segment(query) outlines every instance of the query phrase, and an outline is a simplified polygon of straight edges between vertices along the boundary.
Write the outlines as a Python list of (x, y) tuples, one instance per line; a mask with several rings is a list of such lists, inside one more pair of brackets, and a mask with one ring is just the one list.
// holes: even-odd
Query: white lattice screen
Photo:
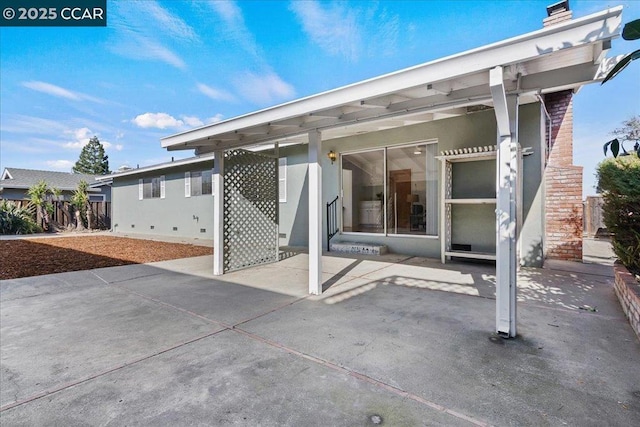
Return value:
[(224, 273), (257, 265), (278, 261), (278, 160), (274, 157), (244, 150), (231, 150), (225, 152), (224, 169), (224, 208), (223, 212), (224, 236)]

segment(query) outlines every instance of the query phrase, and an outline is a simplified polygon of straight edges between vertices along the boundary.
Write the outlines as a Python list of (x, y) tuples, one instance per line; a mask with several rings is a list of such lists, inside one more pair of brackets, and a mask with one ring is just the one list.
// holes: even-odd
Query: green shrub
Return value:
[(640, 273), (640, 159), (637, 154), (633, 154), (616, 158), (609, 158), (600, 163), (597, 170), (598, 186), (603, 195), (604, 200), (603, 215), (604, 222), (612, 236), (612, 243), (614, 251), (621, 262), (628, 268), (636, 273)]
[(5, 200), (0, 201), (0, 234), (6, 235), (13, 234), (29, 234), (43, 231), (34, 220), (35, 214), (35, 206), (30, 203), (25, 207), (20, 207), (13, 202)]

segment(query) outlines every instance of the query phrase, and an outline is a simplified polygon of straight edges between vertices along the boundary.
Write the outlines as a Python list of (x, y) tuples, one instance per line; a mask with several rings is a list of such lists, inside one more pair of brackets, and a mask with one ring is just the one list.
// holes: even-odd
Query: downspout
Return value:
[(544, 112), (547, 119), (547, 133), (546, 140), (545, 161), (544, 166), (546, 166), (549, 158), (551, 147), (551, 136), (552, 122), (551, 117), (547, 109), (544, 101), (539, 92), (535, 95), (540, 102), (542, 106)]

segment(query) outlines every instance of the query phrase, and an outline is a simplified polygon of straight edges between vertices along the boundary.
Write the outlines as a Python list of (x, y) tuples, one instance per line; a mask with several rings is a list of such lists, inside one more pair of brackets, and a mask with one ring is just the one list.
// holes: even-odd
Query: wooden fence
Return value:
[[(91, 210), (93, 214), (93, 223), (91, 228), (98, 229), (111, 229), (111, 202), (90, 202)], [(70, 225), (75, 227), (75, 210), (69, 201), (61, 201), (54, 205), (54, 209), (50, 219), (61, 227), (66, 228)], [(20, 207), (26, 207), (30, 202), (27, 200), (8, 200)], [(38, 214), (36, 220), (39, 225), (43, 226), (43, 220)], [(69, 215), (65, 215), (65, 208)]]
[(601, 232), (606, 229), (603, 219), (602, 207), (604, 202), (602, 196), (587, 196), (583, 204), (584, 208), (584, 232), (587, 237), (594, 237), (600, 229)]

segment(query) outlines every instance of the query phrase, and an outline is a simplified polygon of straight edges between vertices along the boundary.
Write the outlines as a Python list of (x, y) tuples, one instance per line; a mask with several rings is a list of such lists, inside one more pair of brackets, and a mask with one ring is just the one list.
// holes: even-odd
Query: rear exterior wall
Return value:
[[(323, 178), (322, 189), (323, 206), (340, 194), (340, 162), (331, 163), (326, 155), (332, 150), (339, 154), (344, 152), (425, 141), (437, 140), (439, 152), (456, 148), (495, 145), (497, 138), (495, 114), (490, 110), (464, 116), (351, 137), (323, 141), (321, 158)], [(538, 266), (542, 264), (543, 228), (542, 165), (544, 153), (542, 142), (543, 125), (540, 104), (521, 105), (519, 120), (519, 140), (522, 147), (531, 147), (533, 153), (523, 159), (523, 198), (522, 202), (523, 220), (519, 242), (522, 264)], [(303, 246), (308, 244), (308, 203), (307, 146), (294, 146), (280, 149), (280, 157), (287, 157), (287, 202), (280, 204), (280, 222), (281, 244)], [(335, 241), (365, 242), (386, 244), (392, 252), (425, 257), (440, 258), (440, 237), (391, 236), (350, 233), (334, 236)], [(452, 233), (463, 236), (486, 251), (495, 250), (495, 233), (486, 231), (487, 226), (495, 228), (495, 216), (490, 208), (481, 218), (477, 218), (477, 212), (461, 210), (455, 219)], [(489, 169), (480, 174), (495, 182), (495, 165), (487, 164)], [(465, 164), (460, 164), (461, 172), (459, 178), (473, 180), (478, 174), (464, 171)], [(326, 212), (323, 208), (323, 248), (327, 249), (326, 232)]]
[[(213, 198), (212, 194), (197, 196), (185, 197), (185, 172), (201, 171), (213, 168), (213, 161), (194, 164), (120, 177), (114, 177), (112, 189), (112, 228), (115, 232), (208, 239), (213, 239)], [(138, 179), (157, 177), (161, 175), (165, 175), (165, 199), (155, 198), (139, 200)]]

